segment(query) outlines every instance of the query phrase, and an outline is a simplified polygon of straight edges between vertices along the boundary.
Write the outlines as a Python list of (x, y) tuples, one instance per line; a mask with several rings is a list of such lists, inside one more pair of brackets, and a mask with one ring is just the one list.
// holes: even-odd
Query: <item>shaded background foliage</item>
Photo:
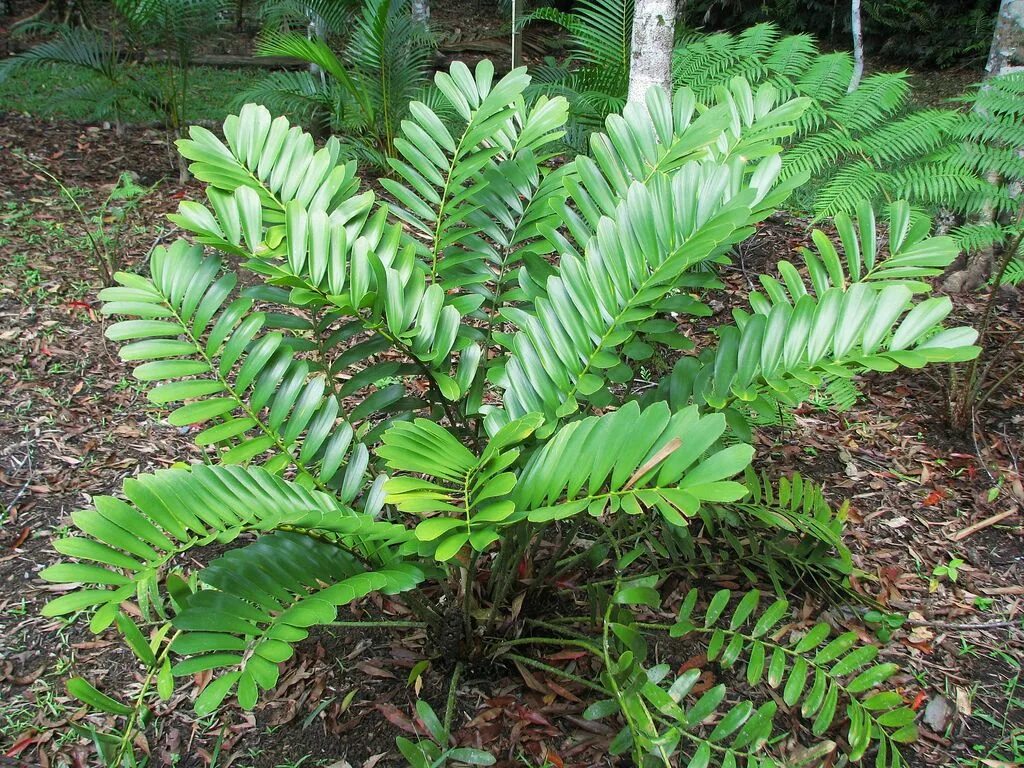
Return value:
[[(992, 38), (994, 18), (999, 4), (997, 0), (864, 0), (862, 8), (865, 46), (868, 56), (880, 56), (895, 63), (943, 67), (984, 60)], [(738, 29), (766, 21), (774, 22), (787, 32), (813, 34), (827, 44), (845, 49), (849, 48), (850, 28), (849, 3), (836, 0), (766, 0), (756, 3), (739, 0), (688, 0), (681, 7), (682, 20), (687, 26), (702, 27), (713, 30)]]

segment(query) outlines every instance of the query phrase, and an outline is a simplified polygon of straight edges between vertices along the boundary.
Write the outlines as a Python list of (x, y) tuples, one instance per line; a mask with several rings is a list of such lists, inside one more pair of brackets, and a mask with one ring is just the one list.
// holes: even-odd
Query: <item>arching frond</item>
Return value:
[[(48, 603), (44, 614), (53, 616), (93, 609), (98, 610), (92, 626), (97, 631), (110, 625), (122, 601), (137, 600), (145, 615), (165, 615), (164, 579), (176, 564), (173, 558), (196, 547), (233, 540), (243, 533), (288, 530), (315, 533), (345, 550), (358, 550), (382, 561), (390, 559), (390, 548), (408, 539), (409, 534), (404, 527), (377, 520), (369, 514), (355, 512), (327, 494), (309, 490), (256, 467), (196, 465), (188, 469), (163, 470), (124, 481), (125, 501), (109, 496), (96, 496), (93, 508), (74, 513), (72, 520), (83, 535), (61, 538), (54, 543), (58, 551), (81, 562), (59, 564), (43, 571), (41, 576), (48, 581), (79, 584), (79, 588)], [(175, 602), (181, 596), (172, 592)]]
[(179, 632), (171, 648), (186, 658), (174, 665), (174, 674), (180, 677), (211, 670), (218, 674), (197, 697), (194, 708), (199, 716), (213, 712), (234, 688), (239, 705), (248, 710), (256, 705), (260, 692), (275, 688), (279, 678), (279, 664), (291, 657), (294, 645), (307, 637), (310, 626), (327, 624), (335, 620), (338, 608), (376, 591), (394, 595), (414, 588), (423, 578), (423, 571), (409, 563), (395, 562), (376, 568), (366, 568), (358, 559), (329, 542), (294, 533), (276, 532), (222, 556), (201, 571), (198, 579), (207, 586), (182, 598), (182, 608), (171, 622)]

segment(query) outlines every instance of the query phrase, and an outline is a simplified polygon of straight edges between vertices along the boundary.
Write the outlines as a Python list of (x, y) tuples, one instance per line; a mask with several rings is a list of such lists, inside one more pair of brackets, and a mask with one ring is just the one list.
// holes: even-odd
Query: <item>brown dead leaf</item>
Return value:
[(410, 718), (403, 712), (395, 706), (389, 703), (378, 703), (373, 706), (392, 724), (404, 732), (416, 735), (420, 733)]

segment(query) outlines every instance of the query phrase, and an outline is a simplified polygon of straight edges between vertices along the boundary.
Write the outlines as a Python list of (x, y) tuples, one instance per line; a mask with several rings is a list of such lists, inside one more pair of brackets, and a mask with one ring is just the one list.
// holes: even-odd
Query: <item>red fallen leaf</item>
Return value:
[(698, 680), (691, 689), (690, 693), (696, 695), (701, 694), (709, 690), (715, 685), (716, 679), (714, 673), (709, 670), (704, 672), (703, 672)]
[(918, 692), (910, 706), (912, 710), (916, 711), (927, 698), (927, 695), (923, 690)]
[(556, 752), (548, 751), (545, 757), (547, 761), (551, 763), (556, 768), (564, 768), (564, 762), (560, 756)]
[(523, 557), (519, 563), (517, 569), (518, 577), (521, 579), (525, 579), (529, 574), (529, 564), (527, 558)]
[(31, 529), (27, 527), (23, 527), (19, 534), (15, 540), (10, 546), (11, 549), (17, 549), (26, 541), (29, 536)]
[(553, 692), (569, 701), (580, 703), (581, 699), (570, 691), (562, 686), (550, 680), (545, 680), (546, 684)]
[(8, 751), (4, 753), (5, 757), (9, 757), (13, 758), (18, 756), (26, 749), (40, 740), (39, 736), (35, 731), (30, 731), (17, 739)]
[(533, 724), (552, 727), (550, 721), (541, 714), (522, 706), (517, 706), (515, 712), (517, 718)]
[(390, 671), (366, 662), (361, 662), (355, 665), (356, 667), (366, 674), (372, 677), (391, 679), (396, 679), (396, 676)]
[(410, 734), (417, 735), (420, 733), (407, 715), (392, 704), (384, 703), (379, 703), (374, 706), (388, 721), (400, 729)]
[(706, 654), (699, 654), (686, 659), (676, 672), (677, 676), (681, 675), (689, 669), (698, 668), (702, 668), (706, 666), (708, 662)]
[(922, 502), (924, 506), (933, 506), (943, 499), (944, 495), (941, 490), (934, 490), (927, 496), (925, 498)]

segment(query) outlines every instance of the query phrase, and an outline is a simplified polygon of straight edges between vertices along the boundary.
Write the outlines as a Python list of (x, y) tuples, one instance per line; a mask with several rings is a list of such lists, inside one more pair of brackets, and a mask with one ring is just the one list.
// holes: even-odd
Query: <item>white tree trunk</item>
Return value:
[(429, 0), (411, 0), (410, 10), (413, 20), (424, 23), (429, 22), (430, 12)]
[(511, 65), (513, 69), (522, 66), (522, 35), (523, 31), (520, 19), (522, 18), (524, 0), (511, 0)]
[(995, 30), (986, 69), (986, 77), (995, 77), (1024, 67), (1024, 0), (1002, 0), (997, 17)]
[(851, 0), (851, 26), (853, 43), (854, 67), (848, 92), (852, 92), (857, 89), (863, 76), (864, 66), (864, 49), (861, 16), (861, 0)]
[(632, 30), (628, 98), (629, 102), (643, 102), (649, 88), (656, 85), (662, 87), (668, 93), (672, 93), (671, 64), (674, 36), (675, 14), (675, 0), (636, 0)]

